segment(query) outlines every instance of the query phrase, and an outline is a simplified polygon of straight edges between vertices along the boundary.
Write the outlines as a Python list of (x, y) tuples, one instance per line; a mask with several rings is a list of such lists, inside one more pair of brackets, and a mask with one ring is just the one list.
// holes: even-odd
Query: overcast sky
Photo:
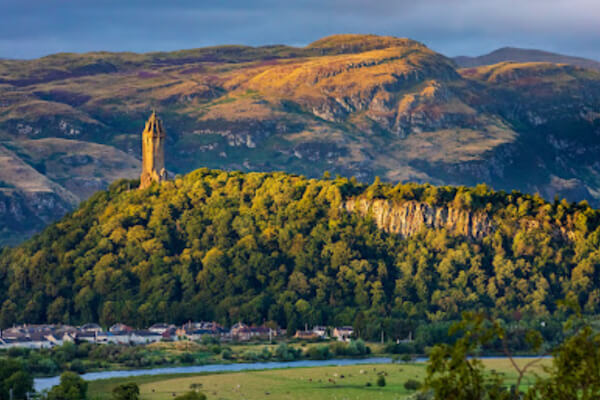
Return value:
[(600, 0), (163, 0), (0, 0), (0, 58), (32, 58), (58, 52), (82, 52), (99, 50), (140, 52), (192, 48), (222, 44), (242, 44), (255, 45), (274, 44), (305, 45), (323, 36), (338, 33), (371, 33), (411, 38), (427, 44), (431, 48), (447, 55), (479, 55), (503, 46), (536, 48), (600, 60)]

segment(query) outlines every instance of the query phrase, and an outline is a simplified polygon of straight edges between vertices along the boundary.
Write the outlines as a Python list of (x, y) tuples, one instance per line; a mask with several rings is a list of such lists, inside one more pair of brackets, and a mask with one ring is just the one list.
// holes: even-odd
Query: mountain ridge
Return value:
[[(0, 143), (11, 151), (30, 175), (60, 186), (53, 194), (66, 210), (73, 208), (71, 199), (83, 200), (118, 177), (133, 178), (138, 175), (143, 123), (153, 107), (161, 114), (167, 133), (166, 160), (169, 171), (179, 175), (201, 167), (251, 171), (286, 171), (316, 177), (327, 171), (369, 182), (377, 176), (392, 182), (430, 182), (434, 184), (474, 185), (484, 182), (497, 189), (538, 192), (547, 199), (557, 196), (600, 204), (600, 169), (596, 155), (600, 149), (600, 73), (571, 66), (542, 63), (506, 63), (458, 70), (452, 60), (411, 39), (365, 35), (334, 35), (302, 48), (278, 45), (261, 47), (227, 46), (145, 54), (121, 53), (62, 54), (29, 61), (0, 60)], [(26, 214), (41, 221), (42, 213), (31, 190), (26, 190), (18, 173), (1, 179), (6, 197), (0, 207), (0, 221), (5, 228), (0, 243), (15, 243), (41, 228), (44, 223), (15, 223), (14, 203)], [(10, 169), (6, 159), (0, 167)]]
[(506, 46), (480, 56), (458, 56), (451, 58), (462, 68), (477, 67), (487, 65), (496, 64), (507, 61), (520, 62), (548, 62), (558, 64), (567, 64), (577, 66), (582, 68), (600, 70), (600, 61), (576, 56), (571, 56), (547, 51)]

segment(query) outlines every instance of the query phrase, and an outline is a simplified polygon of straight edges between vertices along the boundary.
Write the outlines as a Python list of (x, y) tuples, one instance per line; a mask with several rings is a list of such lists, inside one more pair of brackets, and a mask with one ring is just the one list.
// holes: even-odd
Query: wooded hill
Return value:
[[(99, 321), (105, 325), (120, 322), (140, 326), (159, 321), (217, 320), (227, 325), (241, 320), (250, 323), (274, 322), (292, 331), (306, 324), (354, 324), (365, 336), (378, 335), (381, 327), (396, 336), (408, 333), (417, 323), (455, 319), (464, 310), (483, 310), (508, 320), (558, 317), (556, 301), (567, 297), (577, 299), (586, 313), (600, 312), (600, 212), (583, 203), (547, 202), (538, 196), (490, 191), (485, 185), (474, 188), (409, 184), (393, 186), (376, 181), (367, 186), (345, 178), (316, 180), (283, 173), (247, 173), (203, 169), (142, 191), (134, 189), (139, 182), (121, 180), (91, 197), (76, 210), (20, 246), (4, 250), (0, 257), (0, 324), (53, 322), (76, 323)], [(479, 238), (461, 234), (460, 219), (452, 229), (439, 229), (424, 221), (419, 230), (406, 237), (377, 228), (375, 210), (364, 213), (346, 211), (348, 200), (387, 201), (395, 209), (407, 204), (425, 205), (441, 215), (462, 212), (467, 222), (482, 216), (490, 221), (489, 230)]]

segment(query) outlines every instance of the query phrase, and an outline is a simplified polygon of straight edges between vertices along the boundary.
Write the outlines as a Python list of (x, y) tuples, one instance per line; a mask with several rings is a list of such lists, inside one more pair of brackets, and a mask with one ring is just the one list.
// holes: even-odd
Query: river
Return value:
[[(175, 374), (216, 372), (229, 372), (270, 369), (307, 367), (357, 365), (364, 364), (377, 364), (390, 363), (392, 360), (386, 357), (372, 357), (374, 358), (354, 359), (307, 360), (286, 362), (267, 362), (224, 364), (216, 364), (195, 366), (169, 367), (151, 369), (123, 370), (107, 371), (86, 373), (80, 376), (87, 381), (91, 381), (103, 379), (128, 377), (148, 375)], [(60, 377), (38, 378), (34, 379), (34, 387), (37, 392), (48, 389), (55, 385), (59, 384)], [(417, 361), (425, 361), (425, 359), (417, 359)]]

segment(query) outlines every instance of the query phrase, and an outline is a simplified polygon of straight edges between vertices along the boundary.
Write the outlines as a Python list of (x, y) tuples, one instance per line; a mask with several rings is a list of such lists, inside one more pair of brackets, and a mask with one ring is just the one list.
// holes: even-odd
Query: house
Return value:
[(136, 330), (131, 333), (130, 338), (130, 343), (135, 344), (146, 344), (150, 343), (159, 342), (162, 338), (161, 333), (153, 332), (149, 330)]
[(202, 321), (200, 322), (189, 322), (185, 324), (180, 328), (176, 329), (176, 335), (179, 337), (186, 338), (192, 340), (198, 340), (202, 339), (202, 337), (207, 335), (212, 336), (222, 336), (223, 334), (228, 332), (215, 322), (206, 322)]
[(349, 341), (351, 338), (353, 334), (353, 328), (350, 326), (344, 326), (342, 327), (338, 327), (334, 328), (333, 333), (333, 337), (340, 341)]
[(246, 325), (241, 322), (238, 322), (231, 328), (230, 333), (233, 338), (240, 341), (247, 341), (253, 338), (257, 338), (266, 339), (278, 335), (278, 331), (273, 329), (266, 326), (253, 326), (251, 327)]
[(172, 327), (168, 329), (161, 334), (162, 339), (160, 340), (167, 341), (176, 341), (178, 340), (178, 336), (177, 336), (175, 327)]
[(77, 343), (86, 342), (95, 343), (96, 341), (96, 337), (97, 333), (94, 331), (89, 332), (87, 331), (79, 331), (75, 336), (75, 340)]
[(102, 327), (99, 325), (95, 323), (88, 323), (81, 326), (80, 326), (79, 330), (82, 332), (89, 333), (98, 333), (102, 332)]
[(102, 332), (96, 333), (96, 338), (95, 342), (99, 344), (104, 344), (111, 343), (112, 333), (103, 331)]
[(130, 332), (134, 330), (134, 329), (124, 324), (120, 323), (116, 323), (109, 328), (109, 332), (113, 333)]
[(147, 329), (151, 332), (159, 334), (159, 335), (171, 328), (174, 328), (174, 325), (170, 325), (165, 323), (156, 323), (149, 328)]
[(132, 332), (133, 331), (117, 331), (115, 332), (108, 332), (108, 343), (119, 344), (129, 344)]
[(327, 338), (327, 327), (325, 326), (314, 326), (312, 330), (318, 337), (318, 338), (325, 339)]
[(305, 340), (314, 340), (319, 338), (318, 334), (313, 331), (299, 331), (301, 330), (295, 332), (294, 338)]

